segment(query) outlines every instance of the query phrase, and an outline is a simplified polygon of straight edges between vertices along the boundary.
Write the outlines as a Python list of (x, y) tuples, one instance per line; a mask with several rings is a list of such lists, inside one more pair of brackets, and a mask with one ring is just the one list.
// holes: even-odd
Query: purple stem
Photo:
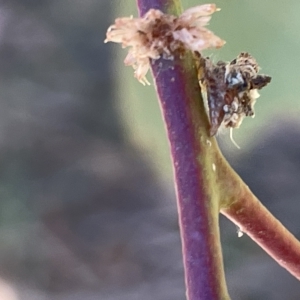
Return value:
[[(199, 85), (191, 57), (183, 59), (166, 60), (162, 59), (152, 61), (151, 65), (162, 112), (166, 127), (170, 145), (174, 171), (176, 188), (180, 230), (181, 234), (186, 287), (188, 300), (222, 300), (229, 299), (224, 278), (223, 264), (219, 236), (218, 217), (219, 211), (218, 200), (214, 196), (213, 186), (214, 182), (212, 174), (212, 156), (208, 149), (211, 142), (207, 134), (209, 125), (203, 104)], [(164, 12), (176, 6), (176, 2), (159, 0), (137, 0), (140, 14), (141, 16), (151, 8), (159, 9)]]
[[(189, 102), (194, 100), (188, 98), (186, 91), (186, 75), (181, 67), (177, 65), (173, 70), (174, 62), (160, 60), (160, 62), (155, 62), (152, 66), (152, 70), (155, 77), (157, 91), (160, 98), (162, 110), (170, 144), (175, 176), (179, 219), (182, 240), (183, 254), (188, 300), (195, 300), (206, 299), (204, 300), (220, 299), (220, 292), (222, 283), (218, 277), (220, 266), (215, 263), (222, 264), (222, 257), (216, 258), (213, 253), (216, 249), (215, 241), (212, 235), (216, 234), (211, 223), (215, 221), (210, 208), (206, 207), (211, 203), (205, 187), (205, 175), (199, 162), (198, 155), (205, 155), (201, 150), (195, 138), (195, 129), (192, 118), (189, 113)], [(197, 85), (195, 89), (200, 91)]]
[(137, 3), (139, 11), (140, 16), (142, 16), (150, 9), (156, 9), (160, 10), (164, 12), (167, 12), (172, 4), (173, 1), (171, 0), (145, 0), (143, 1), (137, 0)]

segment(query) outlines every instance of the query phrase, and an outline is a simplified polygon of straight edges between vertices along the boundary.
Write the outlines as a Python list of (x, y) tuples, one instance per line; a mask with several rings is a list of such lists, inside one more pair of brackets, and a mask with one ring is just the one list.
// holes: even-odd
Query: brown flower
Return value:
[(214, 4), (207, 4), (188, 9), (179, 17), (164, 14), (158, 10), (151, 9), (141, 18), (122, 18), (116, 19), (115, 24), (109, 27), (105, 42), (112, 42), (121, 43), (123, 48), (130, 47), (128, 54), (124, 61), (126, 65), (131, 65), (135, 70), (135, 76), (142, 84), (149, 84), (145, 76), (149, 69), (150, 65), (149, 59), (155, 60), (161, 57), (168, 59), (172, 59), (176, 56), (180, 57), (188, 50), (199, 52), (207, 48), (214, 47), (221, 47), (225, 42), (204, 27), (209, 23), (211, 16), (217, 9)]

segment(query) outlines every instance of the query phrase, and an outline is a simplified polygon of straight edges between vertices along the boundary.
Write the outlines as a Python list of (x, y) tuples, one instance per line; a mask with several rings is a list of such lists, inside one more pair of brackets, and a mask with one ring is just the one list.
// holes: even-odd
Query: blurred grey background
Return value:
[[(132, 69), (123, 67), (122, 61), (127, 53), (117, 45), (103, 43), (107, 27), (119, 16), (136, 15), (135, 1), (81, 0), (0, 0), (0, 300), (7, 300), (130, 300), (177, 300), (185, 298), (181, 253), (171, 168), (166, 138), (153, 86), (144, 87), (134, 80)], [(257, 118), (247, 120), (234, 134), (241, 150), (236, 149), (229, 140), (227, 131), (218, 137), (224, 154), (261, 201), (300, 239), (300, 130), (298, 118), (300, 107), (299, 101), (300, 37), (299, 1), (221, 0), (216, 3), (223, 9), (213, 17), (210, 28), (228, 42), (222, 50), (206, 52), (215, 59), (231, 60), (242, 51), (248, 51), (259, 61), (263, 72), (273, 77), (272, 83), (262, 91), (256, 107)], [(300, 300), (300, 283), (280, 267), (246, 236), (238, 239), (236, 226), (221, 217), (222, 240), (228, 286), (233, 300)], [(185, 8), (200, 3), (190, 0), (182, 2)]]

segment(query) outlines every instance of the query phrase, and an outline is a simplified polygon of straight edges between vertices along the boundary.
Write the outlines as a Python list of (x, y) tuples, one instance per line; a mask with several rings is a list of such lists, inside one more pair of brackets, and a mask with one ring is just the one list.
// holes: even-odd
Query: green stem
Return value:
[(220, 187), (223, 197), (221, 205), (221, 213), (223, 214), (239, 227), (241, 231), (245, 233), (266, 251), (270, 256), (295, 277), (300, 281), (300, 243), (263, 205), (253, 194), (249, 188), (234, 171), (228, 164), (220, 153), (218, 163), (218, 180), (221, 184)]

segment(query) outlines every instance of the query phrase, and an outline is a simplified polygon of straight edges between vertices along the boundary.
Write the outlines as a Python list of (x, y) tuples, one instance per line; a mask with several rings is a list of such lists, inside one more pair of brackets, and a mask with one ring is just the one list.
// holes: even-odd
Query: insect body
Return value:
[(259, 67), (255, 59), (249, 53), (241, 53), (238, 57), (229, 63), (221, 61), (215, 64), (208, 58), (204, 58), (200, 57), (199, 69), (200, 75), (200, 83), (206, 88), (210, 120), (211, 123), (210, 132), (211, 137), (216, 134), (221, 125), (227, 128), (238, 128), (246, 116), (254, 117), (254, 104), (259, 95), (257, 91), (266, 85), (271, 81), (271, 77), (264, 75), (258, 75)]

